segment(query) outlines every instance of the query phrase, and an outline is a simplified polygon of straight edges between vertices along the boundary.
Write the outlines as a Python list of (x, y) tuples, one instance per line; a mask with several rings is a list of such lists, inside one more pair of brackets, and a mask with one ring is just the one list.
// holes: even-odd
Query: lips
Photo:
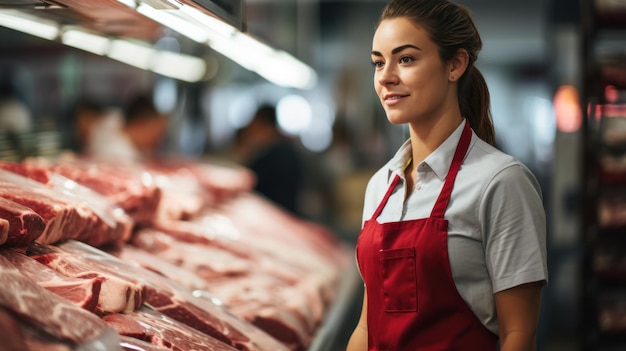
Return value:
[(409, 95), (395, 94), (387, 94), (383, 96), (383, 101), (387, 104), (393, 104), (399, 101), (403, 98), (408, 96)]

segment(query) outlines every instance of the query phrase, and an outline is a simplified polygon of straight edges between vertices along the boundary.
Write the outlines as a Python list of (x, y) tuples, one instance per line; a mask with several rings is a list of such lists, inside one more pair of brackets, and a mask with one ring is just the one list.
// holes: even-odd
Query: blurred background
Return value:
[[(404, 128), (390, 126), (374, 93), (369, 52), (375, 24), (386, 0), (353, 0), (129, 1), (95, 0), (86, 1), (0, 0), (0, 85), (2, 89), (0, 119), (4, 133), (0, 140), (0, 158), (18, 161), (30, 156), (53, 157), (67, 150), (77, 150), (76, 113), (80, 104), (88, 102), (108, 111), (122, 111), (132, 97), (149, 93), (160, 113), (167, 116), (168, 128), (158, 152), (228, 164), (243, 162), (240, 154), (236, 153), (239, 131), (249, 124), (257, 108), (265, 104), (276, 106), (280, 132), (295, 145), (303, 165), (303, 188), (296, 205), (301, 216), (330, 226), (343, 241), (354, 243), (360, 227), (363, 190), (370, 175), (390, 158), (407, 136)], [(607, 148), (602, 142), (619, 140), (626, 85), (626, 0), (458, 0), (470, 8), (485, 44), (477, 62), (490, 87), (493, 116), (499, 148), (525, 162), (542, 183), (549, 227), (548, 232), (550, 282), (544, 292), (539, 340), (541, 350), (624, 350), (626, 325), (626, 297), (623, 289), (625, 246), (611, 241), (609, 253), (598, 242), (604, 228), (611, 227), (613, 240), (621, 235), (619, 182), (599, 170), (613, 164), (612, 175), (619, 174), (619, 142)], [(270, 56), (296, 59), (295, 72), (235, 43), (194, 37), (199, 31), (162, 24), (157, 13), (175, 11), (178, 5), (186, 5), (189, 16), (216, 14), (242, 36), (275, 50)], [(358, 315), (360, 300), (358, 293), (344, 325), (350, 331)], [(140, 47), (128, 60), (112, 49), (119, 44), (121, 53), (130, 52), (123, 45)], [(34, 33), (35, 24), (58, 28), (51, 34)], [(613, 273), (611, 282), (605, 283), (600, 267)], [(606, 155), (613, 156), (612, 163), (601, 163)], [(600, 197), (607, 192), (614, 196), (609, 199)], [(603, 124), (607, 115), (615, 119)], [(91, 35), (79, 38), (75, 32)], [(19, 24), (16, 18), (31, 22)], [(127, 43), (115, 41), (130, 37)], [(224, 49), (232, 43), (234, 51)]]

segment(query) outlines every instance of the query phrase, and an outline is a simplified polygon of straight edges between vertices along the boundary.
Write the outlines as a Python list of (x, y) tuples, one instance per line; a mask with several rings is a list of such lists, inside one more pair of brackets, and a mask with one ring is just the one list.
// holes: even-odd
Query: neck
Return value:
[(433, 123), (411, 123), (409, 126), (410, 137), (412, 149), (413, 166), (420, 163), (443, 143), (456, 129), (462, 122), (463, 119), (460, 114), (453, 118), (442, 118), (432, 122)]

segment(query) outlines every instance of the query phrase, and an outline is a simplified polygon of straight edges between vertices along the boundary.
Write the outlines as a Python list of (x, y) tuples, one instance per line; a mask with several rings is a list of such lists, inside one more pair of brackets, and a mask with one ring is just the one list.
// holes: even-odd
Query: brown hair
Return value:
[(490, 99), (488, 87), (482, 74), (474, 64), (482, 47), (482, 40), (467, 8), (444, 0), (392, 0), (384, 9), (381, 15), (379, 23), (384, 20), (400, 17), (405, 17), (420, 25), (428, 32), (431, 39), (439, 48), (440, 57), (445, 62), (451, 60), (459, 49), (465, 49), (469, 56), (468, 68), (459, 80), (457, 89), (461, 114), (469, 121), (470, 125), (479, 137), (494, 146), (495, 142), (495, 134), (490, 111)]

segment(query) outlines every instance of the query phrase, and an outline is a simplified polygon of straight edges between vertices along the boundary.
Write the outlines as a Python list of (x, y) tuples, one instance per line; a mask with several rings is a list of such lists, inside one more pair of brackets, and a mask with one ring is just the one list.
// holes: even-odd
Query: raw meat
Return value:
[[(132, 219), (120, 208), (116, 206), (102, 195), (67, 178), (49, 170), (43, 166), (43, 161), (23, 163), (14, 163), (0, 160), (0, 168), (20, 176), (6, 179), (24, 186), (33, 186), (32, 179), (46, 187), (42, 188), (39, 184), (34, 188), (39, 193), (43, 193), (45, 198), (51, 197), (56, 200), (76, 206), (77, 210), (86, 209), (90, 214), (82, 214), (91, 223), (84, 225), (85, 229), (81, 232), (61, 233), (59, 238), (45, 233), (39, 242), (51, 244), (64, 239), (77, 239), (97, 246), (102, 244), (117, 243), (125, 241), (129, 238), (133, 224)], [(37, 210), (43, 206), (34, 199), (23, 199), (22, 202), (34, 203), (33, 209)], [(43, 198), (42, 202), (49, 202)]]
[(225, 250), (219, 248), (206, 245), (197, 245), (179, 241), (163, 232), (153, 228), (144, 228), (136, 231), (134, 236), (131, 239), (131, 243), (144, 250), (158, 256), (162, 259), (192, 272), (206, 280), (246, 275), (255, 270), (256, 263), (247, 258), (243, 258)]
[(174, 159), (164, 159), (152, 161), (146, 166), (157, 172), (168, 174), (179, 174), (183, 172), (194, 177), (196, 182), (206, 190), (205, 196), (209, 196), (204, 201), (209, 204), (213, 205), (225, 200), (242, 192), (251, 191), (256, 180), (254, 174), (246, 168), (232, 164), (227, 165), (225, 164), (210, 163), (197, 160), (184, 160), (178, 158)]
[(65, 157), (54, 163), (43, 164), (50, 170), (68, 178), (103, 195), (113, 203), (120, 207), (138, 224), (148, 224), (153, 222), (156, 218), (162, 197), (162, 189), (158, 187), (152, 174), (140, 164), (127, 164), (121, 165), (109, 162), (99, 161), (86, 158), (79, 158)]
[(28, 249), (29, 255), (38, 261), (60, 273), (69, 277), (82, 278), (96, 278), (101, 280), (101, 290), (95, 312), (100, 315), (119, 312), (128, 313), (133, 311), (140, 307), (145, 299), (145, 285), (139, 282), (135, 279), (123, 276), (119, 273), (95, 263), (73, 255), (55, 246), (37, 244), (33, 243)]
[(36, 241), (47, 244), (52, 244), (63, 240), (76, 238), (94, 245), (100, 245), (118, 240), (123, 240), (119, 236), (126, 232), (111, 227), (99, 217), (84, 203), (76, 198), (66, 195), (41, 183), (12, 172), (0, 169), (0, 197), (16, 202), (31, 209), (43, 218), (45, 225), (42, 233), (37, 237)]
[[(290, 347), (292, 349), (302, 349), (310, 342), (312, 330), (316, 322), (310, 312), (315, 303), (307, 298), (304, 292), (279, 275), (263, 270), (256, 261), (239, 257), (228, 251), (207, 245), (184, 243), (155, 229), (146, 228), (136, 232), (132, 240), (133, 244), (171, 263), (193, 272), (208, 283), (208, 291), (224, 302), (234, 312)], [(170, 279), (177, 280), (176, 275), (170, 275)]]
[(120, 335), (121, 343), (122, 348), (127, 351), (167, 351), (170, 349), (163, 346), (156, 345), (136, 338), (124, 335)]
[(74, 305), (66, 300), (48, 291), (25, 276), (6, 259), (0, 256), (0, 279), (3, 283), (0, 289), (0, 306), (20, 320), (52, 337), (60, 342), (67, 343), (71, 345), (79, 345), (97, 338), (108, 329), (108, 325), (95, 315)]
[(0, 218), (0, 245), (4, 244), (7, 241), (8, 237), (8, 233), (10, 225), (9, 221), (3, 218)]
[(2, 256), (12, 263), (24, 276), (28, 277), (39, 285), (56, 294), (66, 299), (76, 305), (91, 312), (93, 312), (97, 306), (101, 289), (102, 283), (104, 279), (100, 277), (86, 278), (78, 278), (68, 277), (42, 264), (33, 258), (9, 249), (0, 251), (0, 256)]
[(29, 350), (26, 344), (21, 330), (19, 321), (10, 314), (4, 308), (0, 307), (0, 340), (2, 340), (2, 345), (0, 349), (4, 351), (20, 351)]
[(0, 233), (0, 245), (11, 246), (22, 250), (26, 248), (28, 244), (38, 238), (42, 233), (45, 227), (45, 223), (42, 217), (29, 208), (4, 198), (0, 197), (0, 222), (2, 230)]
[[(321, 322), (326, 305), (330, 303), (337, 281), (337, 267), (312, 251), (300, 250), (295, 256), (290, 249), (274, 237), (267, 237), (262, 240), (248, 238), (255, 236), (255, 232), (240, 232), (230, 219), (220, 214), (205, 214), (202, 218), (191, 221), (171, 221), (158, 224), (158, 228), (145, 228), (137, 232), (131, 241), (146, 250), (156, 253), (163, 258), (195, 272), (206, 280), (211, 280), (225, 276), (236, 276), (223, 274), (213, 277), (207, 274), (206, 267), (223, 266), (226, 261), (231, 269), (238, 262), (248, 262), (248, 267), (243, 273), (248, 274), (252, 271), (275, 276), (280, 282), (275, 285), (287, 286), (290, 294), (285, 301), (290, 302), (284, 305), (300, 315), (311, 331)], [(217, 258), (226, 255), (235, 256), (236, 259), (221, 260)], [(291, 294), (294, 287), (300, 290), (296, 295)], [(215, 262), (204, 257), (216, 258)], [(210, 254), (215, 251), (219, 254)]]
[(287, 351), (288, 349), (274, 338), (255, 327), (245, 320), (234, 315), (220, 305), (216, 305), (212, 300), (197, 297), (187, 289), (162, 276), (138, 266), (122, 261), (118, 258), (99, 250), (76, 241), (70, 241), (61, 245), (61, 249), (66, 250), (74, 256), (101, 264), (105, 267), (125, 275), (134, 277), (146, 286), (146, 293), (145, 304), (158, 311), (172, 318), (240, 350), (251, 351)]
[(234, 351), (238, 350), (222, 342), (186, 325), (168, 317), (161, 313), (144, 307), (129, 314), (112, 314), (103, 317), (103, 320), (112, 327), (116, 329), (119, 334), (136, 338), (165, 348), (169, 350), (186, 351), (203, 351), (207, 350), (218, 351)]
[(209, 283), (190, 270), (185, 269), (177, 265), (171, 263), (156, 255), (151, 254), (147, 251), (131, 245), (127, 244), (115, 250), (109, 250), (110, 253), (124, 261), (137, 264), (148, 270), (170, 279), (190, 290), (204, 290), (208, 291), (209, 287)]

